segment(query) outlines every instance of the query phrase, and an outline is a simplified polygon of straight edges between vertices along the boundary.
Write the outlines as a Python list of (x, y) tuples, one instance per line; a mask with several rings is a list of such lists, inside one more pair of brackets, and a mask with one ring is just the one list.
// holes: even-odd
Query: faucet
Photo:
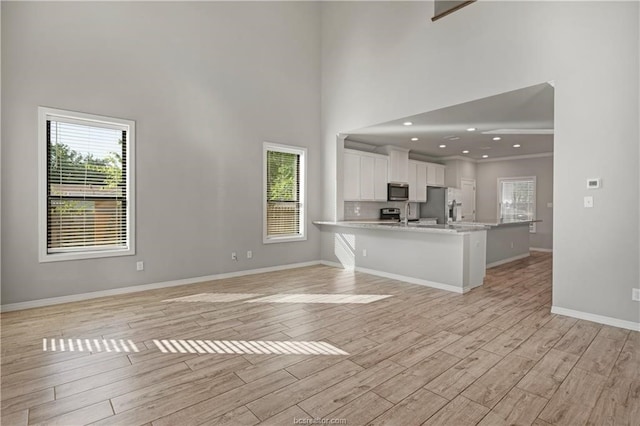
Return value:
[(403, 223), (405, 226), (408, 225), (408, 216), (410, 212), (410, 203), (408, 200), (405, 204), (404, 212), (404, 216)]

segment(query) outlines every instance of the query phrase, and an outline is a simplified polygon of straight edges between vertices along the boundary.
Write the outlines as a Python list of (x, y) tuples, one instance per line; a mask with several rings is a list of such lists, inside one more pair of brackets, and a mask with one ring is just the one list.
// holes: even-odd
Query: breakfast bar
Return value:
[(313, 223), (321, 229), (322, 246), (321, 259), (326, 264), (459, 293), (463, 293), (483, 284), (486, 267), (486, 250), (487, 226), (471, 224), (467, 225), (427, 225), (416, 223), (342, 222), (319, 221)]

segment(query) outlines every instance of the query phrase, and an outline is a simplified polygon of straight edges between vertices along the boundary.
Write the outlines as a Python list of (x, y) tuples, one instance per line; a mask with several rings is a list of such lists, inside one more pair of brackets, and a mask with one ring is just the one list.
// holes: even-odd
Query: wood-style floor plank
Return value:
[[(551, 314), (552, 259), (549, 253), (532, 253), (531, 257), (488, 269), (484, 285), (462, 295), (361, 273), (322, 266), (272, 272), (0, 314), (2, 323), (0, 415), (2, 424), (128, 425), (277, 425), (309, 422), (316, 418), (345, 420), (349, 425), (453, 425), (552, 424), (635, 425), (640, 417), (640, 333)], [(327, 342), (346, 353), (338, 355), (271, 353), (210, 353), (201, 348), (183, 353), (161, 353), (153, 339), (263, 341)], [(178, 302), (171, 299), (205, 293), (387, 295), (391, 296), (368, 304), (212, 302)], [(131, 339), (139, 352), (43, 351), (42, 339)]]
[(516, 387), (511, 390), (483, 419), (478, 426), (511, 425), (528, 425), (533, 424), (539, 414), (549, 401), (534, 394), (531, 394)]

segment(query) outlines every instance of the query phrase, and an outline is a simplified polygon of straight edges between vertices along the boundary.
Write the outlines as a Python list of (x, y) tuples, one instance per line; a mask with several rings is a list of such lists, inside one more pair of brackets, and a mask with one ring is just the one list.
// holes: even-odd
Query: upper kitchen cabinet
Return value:
[(408, 163), (409, 187), (409, 202), (426, 202), (427, 200), (426, 188), (427, 184), (428, 167), (428, 163), (413, 160), (409, 160)]
[(408, 172), (409, 170), (409, 150), (404, 148), (388, 145), (380, 148), (380, 151), (387, 155), (389, 160), (389, 170), (388, 181), (390, 182), (409, 183), (409, 178)]
[(387, 192), (388, 160), (386, 156), (344, 149), (344, 201), (387, 201)]
[(440, 164), (428, 163), (427, 170), (427, 185), (432, 186), (445, 186), (445, 166)]

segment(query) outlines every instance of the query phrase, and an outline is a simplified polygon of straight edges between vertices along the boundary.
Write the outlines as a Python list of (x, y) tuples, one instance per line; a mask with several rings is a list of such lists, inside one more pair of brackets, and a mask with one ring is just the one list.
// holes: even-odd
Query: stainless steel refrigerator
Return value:
[(420, 217), (425, 218), (436, 218), (438, 224), (445, 224), (457, 221), (461, 221), (462, 205), (462, 197), (461, 192), (458, 188), (437, 187), (427, 186), (427, 203), (421, 203), (420, 212)]

